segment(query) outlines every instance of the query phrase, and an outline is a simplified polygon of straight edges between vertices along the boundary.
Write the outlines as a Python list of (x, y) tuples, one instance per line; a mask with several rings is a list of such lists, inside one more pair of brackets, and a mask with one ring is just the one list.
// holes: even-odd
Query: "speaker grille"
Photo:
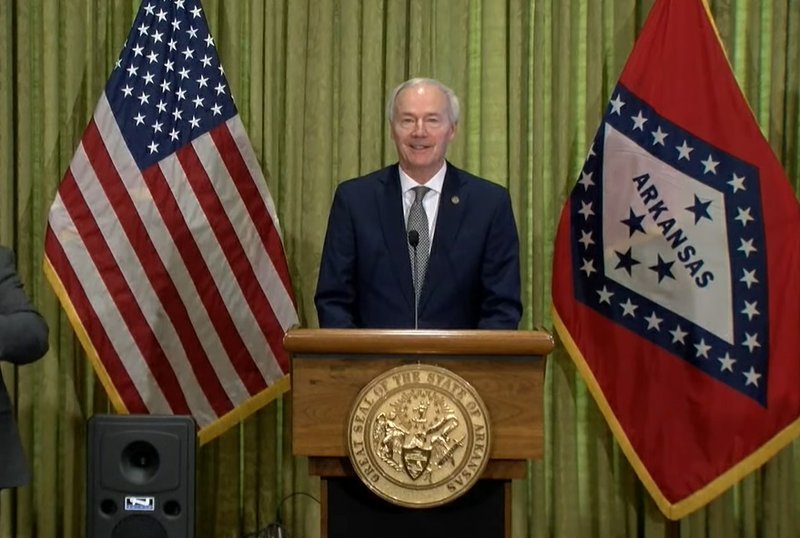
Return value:
[(161, 523), (153, 517), (139, 514), (126, 517), (120, 520), (115, 526), (112, 531), (111, 538), (168, 538), (167, 531)]

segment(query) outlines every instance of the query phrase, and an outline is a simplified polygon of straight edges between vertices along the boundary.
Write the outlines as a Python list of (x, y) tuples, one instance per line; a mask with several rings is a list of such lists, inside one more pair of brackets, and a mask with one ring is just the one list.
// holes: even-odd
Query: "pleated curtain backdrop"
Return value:
[[(277, 207), (303, 325), (316, 327), (313, 295), (328, 210), (336, 183), (396, 160), (384, 116), (385, 94), (410, 76), (433, 76), (452, 86), (463, 102), (462, 120), (449, 156), (453, 163), (509, 187), (521, 236), (525, 314), (521, 328), (552, 330), (549, 307), (553, 236), (560, 209), (578, 174), (605, 105), (652, 0), (202, 0), (235, 99), (263, 168)], [(16, 368), (4, 363), (1, 370), (15, 401), (20, 429), (33, 466), (33, 484), (0, 494), (0, 537), (81, 537), (85, 523), (85, 420), (94, 413), (109, 411), (109, 404), (42, 272), (43, 236), (49, 207), (138, 9), (137, 0), (5, 0), (0, 3), (0, 242), (16, 249), (21, 278), (51, 327), (51, 351), (37, 364)], [(795, 443), (706, 508), (671, 526), (665, 521), (636, 478), (570, 361), (560, 348), (549, 358), (546, 382), (546, 447), (544, 460), (531, 463), (528, 480), (514, 483), (513, 537), (663, 537), (775, 537), (800, 535), (800, 445)], [(287, 399), (277, 401), (200, 450), (197, 489), (198, 536), (239, 538), (272, 522), (281, 499), (293, 492), (319, 493), (319, 481), (307, 477), (307, 462), (290, 456)], [(766, 135), (797, 192), (800, 187), (799, 108), (800, 3), (796, 0), (715, 0), (709, 4), (734, 71)], [(296, 495), (283, 504), (282, 513), (295, 537), (319, 537), (319, 506), (306, 495)]]

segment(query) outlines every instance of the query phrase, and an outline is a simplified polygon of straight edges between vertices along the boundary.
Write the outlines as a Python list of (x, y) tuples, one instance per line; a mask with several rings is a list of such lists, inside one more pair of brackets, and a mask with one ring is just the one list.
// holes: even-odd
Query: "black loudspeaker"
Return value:
[(87, 505), (87, 537), (95, 538), (194, 538), (196, 425), (192, 417), (141, 415), (96, 415), (88, 420)]

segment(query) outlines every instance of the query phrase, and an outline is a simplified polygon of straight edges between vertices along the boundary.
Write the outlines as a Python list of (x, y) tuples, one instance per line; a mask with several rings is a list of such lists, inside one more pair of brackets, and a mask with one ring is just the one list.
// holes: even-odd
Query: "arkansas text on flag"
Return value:
[(298, 321), (275, 209), (258, 163), (235, 107), (199, 0), (144, 0), (119, 58), (59, 188), (50, 212), (45, 247), (45, 271), (116, 409), (121, 413), (190, 414), (198, 421), (200, 442), (207, 441), (288, 388), (288, 358), (281, 341), (286, 330)]
[(557, 235), (553, 274), (553, 299), (556, 328), (636, 472), (666, 516), (676, 520), (707, 503), (798, 436), (800, 424), (800, 206), (737, 85), (702, 0), (659, 0), (653, 8), (616, 87), (578, 180), (563, 211)]

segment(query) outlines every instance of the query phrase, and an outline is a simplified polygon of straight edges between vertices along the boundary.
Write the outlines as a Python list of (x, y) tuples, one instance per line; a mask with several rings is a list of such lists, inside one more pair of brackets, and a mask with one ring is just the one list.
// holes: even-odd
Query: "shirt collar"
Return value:
[[(442, 192), (445, 175), (446, 175), (447, 165), (446, 160), (442, 166), (427, 183), (423, 184), (438, 194)], [(401, 183), (402, 191), (404, 194), (412, 188), (422, 185), (412, 178), (399, 166), (398, 167)]]

